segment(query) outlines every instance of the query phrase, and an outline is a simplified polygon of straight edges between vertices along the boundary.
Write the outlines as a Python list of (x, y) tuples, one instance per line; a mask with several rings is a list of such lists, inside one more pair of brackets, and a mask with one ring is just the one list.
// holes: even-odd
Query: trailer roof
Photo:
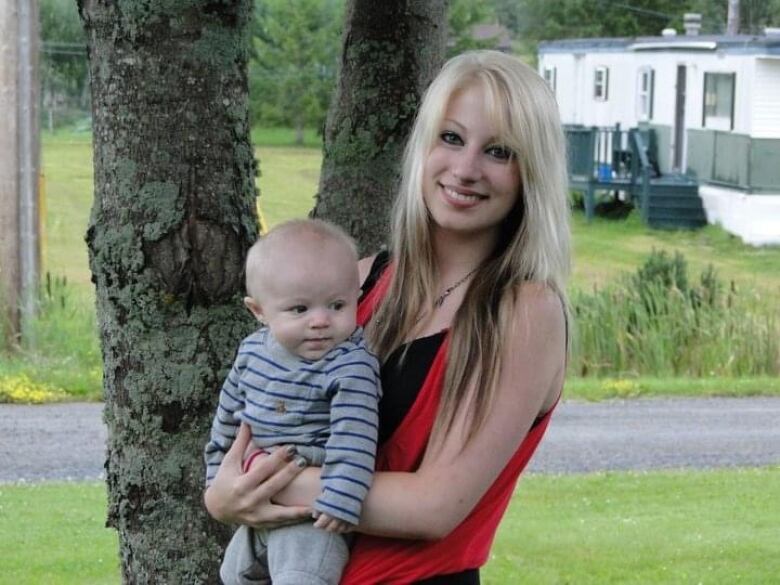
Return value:
[(757, 35), (702, 35), (688, 36), (684, 35), (640, 37), (564, 39), (540, 42), (537, 50), (540, 54), (553, 53), (579, 53), (645, 51), (705, 52), (712, 51), (766, 55), (780, 55), (780, 34)]

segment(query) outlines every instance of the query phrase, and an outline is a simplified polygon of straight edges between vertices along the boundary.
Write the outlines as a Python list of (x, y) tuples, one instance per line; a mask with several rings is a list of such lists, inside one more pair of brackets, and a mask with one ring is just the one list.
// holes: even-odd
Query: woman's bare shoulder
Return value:
[(518, 319), (527, 320), (530, 316), (536, 323), (547, 322), (563, 324), (564, 314), (564, 301), (560, 294), (549, 285), (545, 283), (532, 281), (526, 281), (516, 286), (514, 290), (514, 311)]

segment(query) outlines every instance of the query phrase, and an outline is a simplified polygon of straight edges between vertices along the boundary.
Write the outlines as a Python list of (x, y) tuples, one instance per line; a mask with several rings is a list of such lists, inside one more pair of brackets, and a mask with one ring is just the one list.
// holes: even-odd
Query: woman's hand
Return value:
[(204, 503), (211, 516), (224, 523), (233, 523), (266, 528), (299, 522), (302, 519), (311, 517), (312, 509), (304, 506), (280, 506), (271, 502), (271, 498), (292, 481), (306, 466), (305, 459), (295, 456), (294, 448), (279, 448), (269, 455), (258, 459), (245, 474), (242, 470), (242, 457), (251, 437), (251, 431), (246, 425), (242, 424), (236, 439), (224, 458), (216, 476), (204, 495)]

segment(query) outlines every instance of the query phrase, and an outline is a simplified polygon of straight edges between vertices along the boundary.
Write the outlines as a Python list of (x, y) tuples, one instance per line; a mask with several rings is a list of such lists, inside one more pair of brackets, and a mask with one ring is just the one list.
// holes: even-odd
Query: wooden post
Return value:
[(18, 42), (18, 17), (16, 0), (0, 0), (0, 154), (0, 227), (0, 312), (0, 327), (13, 337), (17, 336), (19, 332), (20, 259), (18, 246), (19, 232), (17, 132), (18, 121), (17, 117), (18, 103), (17, 82)]
[(0, 256), (0, 321), (13, 341), (17, 339), (35, 312), (40, 261), (39, 254), (38, 177), (40, 168), (38, 104), (38, 70), (39, 32), (37, 0), (0, 0), (0, 154)]
[(39, 114), (40, 90), (39, 63), (40, 43), (38, 0), (18, 0), (19, 28), (18, 40), (19, 44), (17, 73), (19, 98), (18, 102), (19, 202), (20, 302), (22, 336), (31, 340), (30, 324), (36, 313), (40, 267), (39, 199), (40, 151), (40, 118)]

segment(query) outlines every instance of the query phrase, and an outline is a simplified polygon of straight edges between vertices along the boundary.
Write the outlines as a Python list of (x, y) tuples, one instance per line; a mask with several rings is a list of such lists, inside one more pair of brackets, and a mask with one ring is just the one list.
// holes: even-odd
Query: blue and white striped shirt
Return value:
[(378, 430), (378, 403), (381, 393), (378, 360), (367, 349), (361, 328), (317, 361), (309, 361), (290, 353), (273, 338), (268, 328), (262, 328), (242, 341), (232, 368), (221, 390), (218, 409), (212, 425), (211, 438), (205, 449), (208, 485), (212, 481), (225, 454), (235, 440), (241, 421), (252, 428), (253, 441), (260, 449), (284, 445), (312, 446), (325, 448), (325, 459), (321, 475), (322, 492), (313, 506), (316, 510), (353, 524), (359, 521), (362, 502), (372, 482)]

